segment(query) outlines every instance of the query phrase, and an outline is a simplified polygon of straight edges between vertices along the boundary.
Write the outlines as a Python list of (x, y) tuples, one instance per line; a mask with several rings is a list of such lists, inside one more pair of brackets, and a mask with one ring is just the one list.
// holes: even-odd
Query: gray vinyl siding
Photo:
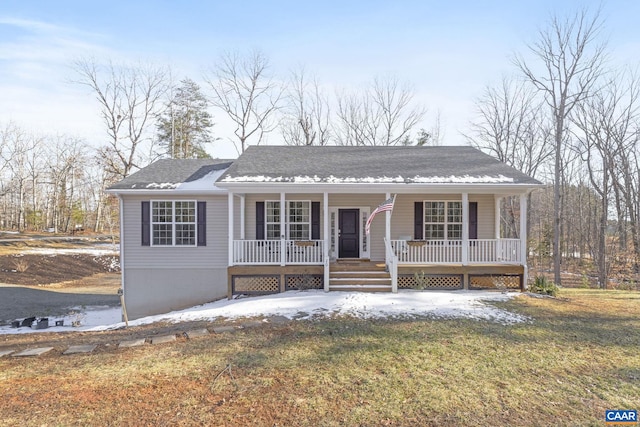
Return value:
[[(227, 293), (228, 231), (228, 212), (227, 196), (190, 197), (155, 197), (123, 196), (123, 210), (122, 239), (124, 295), (128, 314), (130, 319), (186, 308), (225, 297)], [(150, 200), (190, 200), (205, 201), (207, 205), (206, 230), (207, 237), (206, 246), (180, 247), (141, 246), (141, 202)]]
[[(226, 196), (188, 197), (159, 197), (155, 198), (128, 196), (124, 198), (124, 210), (123, 214), (124, 226), (124, 251), (126, 258), (126, 267), (137, 268), (173, 268), (177, 267), (190, 268), (215, 267), (226, 267), (228, 262), (228, 243), (227, 200)], [(207, 215), (206, 222), (207, 242), (206, 246), (190, 247), (141, 246), (141, 202), (151, 200), (190, 200), (205, 201), (207, 205)]]

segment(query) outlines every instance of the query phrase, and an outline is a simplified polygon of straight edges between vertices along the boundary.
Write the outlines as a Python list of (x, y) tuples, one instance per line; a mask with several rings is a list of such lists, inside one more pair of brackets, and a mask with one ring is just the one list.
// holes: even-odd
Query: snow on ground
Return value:
[(95, 256), (102, 256), (119, 255), (119, 245), (115, 245), (111, 243), (104, 243), (85, 247), (67, 248), (33, 248), (21, 250), (20, 255), (26, 254), (47, 255), (72, 255), (79, 254)]
[[(191, 321), (208, 321), (256, 317), (282, 316), (292, 319), (309, 319), (343, 315), (366, 319), (371, 318), (418, 317), (429, 316), (447, 318), (465, 318), (510, 324), (528, 321), (526, 317), (503, 310), (485, 302), (504, 301), (522, 294), (518, 293), (502, 293), (483, 291), (462, 291), (401, 291), (396, 294), (382, 293), (336, 292), (328, 293), (321, 291), (293, 291), (272, 295), (219, 301), (165, 314), (146, 317), (129, 322), (129, 326), (137, 326), (160, 322), (177, 323)], [(89, 331), (100, 331), (120, 328), (125, 325), (121, 320), (121, 308), (88, 307), (63, 318), (65, 326), (45, 329), (37, 332)], [(0, 334), (36, 332), (36, 330), (28, 328), (14, 328), (0, 326)], [(81, 326), (71, 327), (73, 320), (80, 320)], [(48, 323), (54, 325), (56, 319), (51, 318)]]

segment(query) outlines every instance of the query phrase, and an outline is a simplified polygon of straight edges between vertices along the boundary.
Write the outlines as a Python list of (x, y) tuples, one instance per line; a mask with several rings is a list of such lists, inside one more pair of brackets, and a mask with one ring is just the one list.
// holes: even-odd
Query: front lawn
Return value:
[[(351, 318), (293, 321), (279, 325), (269, 325), (168, 344), (102, 351), (89, 355), (63, 356), (53, 352), (39, 358), (0, 358), (0, 425), (254, 425), (277, 426), (400, 425), (479, 425), (494, 426), (603, 425), (605, 409), (640, 409), (640, 292), (564, 289), (556, 299), (521, 296), (498, 306), (531, 318), (530, 322), (507, 325), (482, 320), (429, 318), (425, 319), (364, 320)], [(100, 341), (101, 334), (87, 335), (87, 343)]]

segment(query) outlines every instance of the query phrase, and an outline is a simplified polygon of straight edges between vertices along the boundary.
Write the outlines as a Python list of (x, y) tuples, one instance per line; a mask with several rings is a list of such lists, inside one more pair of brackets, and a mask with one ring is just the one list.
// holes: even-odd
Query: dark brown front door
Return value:
[(359, 209), (340, 209), (339, 212), (339, 258), (359, 258)]

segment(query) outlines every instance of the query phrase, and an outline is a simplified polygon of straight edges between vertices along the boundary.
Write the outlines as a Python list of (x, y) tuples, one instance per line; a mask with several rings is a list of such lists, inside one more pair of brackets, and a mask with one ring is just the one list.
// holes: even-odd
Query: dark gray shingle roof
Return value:
[(224, 170), (230, 166), (233, 160), (223, 159), (161, 159), (138, 171), (119, 182), (109, 187), (109, 190), (136, 189), (143, 189), (147, 190), (172, 188), (171, 185), (196, 181), (215, 171)]
[(284, 146), (250, 146), (218, 180), (219, 183), (230, 182), (361, 182), (436, 183), (502, 183), (538, 185), (540, 182), (480, 151), (470, 146), (406, 147)]

